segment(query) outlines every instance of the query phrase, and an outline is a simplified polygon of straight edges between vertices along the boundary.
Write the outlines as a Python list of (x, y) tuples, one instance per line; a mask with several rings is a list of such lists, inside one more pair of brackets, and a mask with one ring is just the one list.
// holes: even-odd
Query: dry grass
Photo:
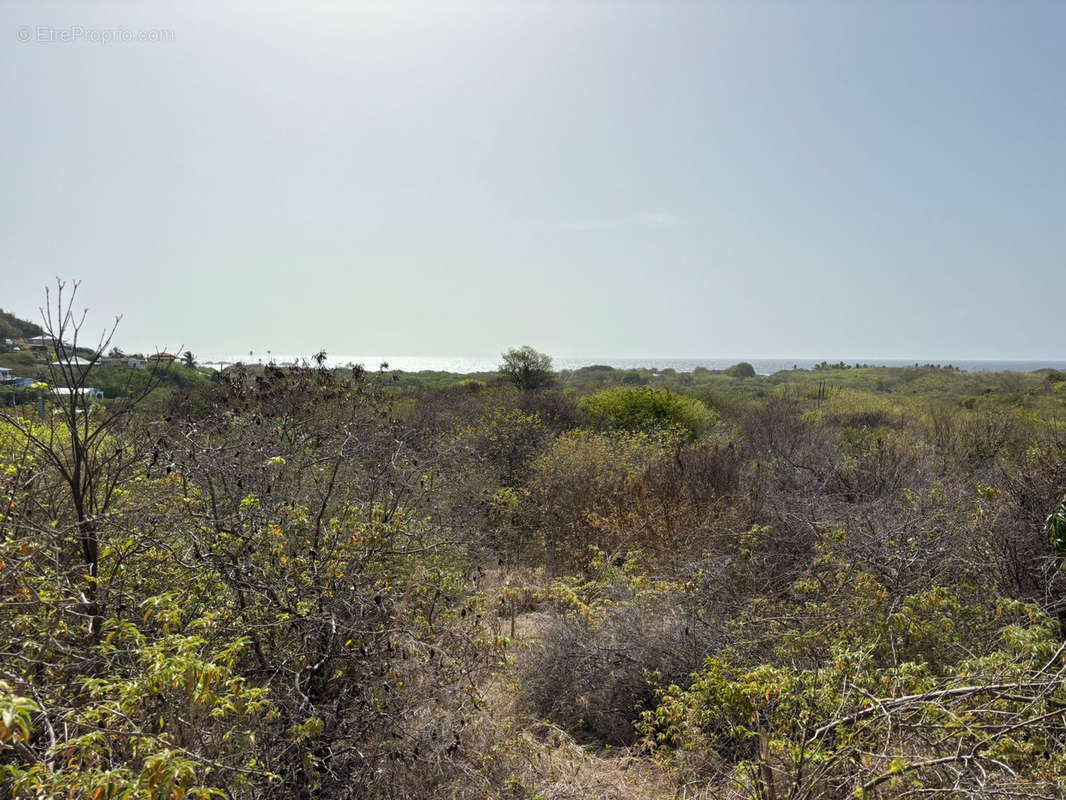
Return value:
[(548, 800), (575, 800), (587, 798), (603, 798), (607, 800), (657, 800), (679, 796), (668, 776), (646, 758), (632, 753), (628, 749), (604, 753), (593, 753), (577, 745), (567, 737), (549, 751), (540, 768), (542, 784), (536, 790)]
[[(498, 730), (509, 732), (508, 740), (497, 744), (520, 756), (515, 761), (517, 768), (512, 784), (516, 790), (511, 796), (552, 800), (669, 800), (682, 797), (696, 798), (692, 791), (679, 790), (671, 774), (634, 747), (601, 748), (582, 745), (562, 729), (531, 714), (523, 699), (514, 666), (510, 666), (499, 674), (486, 694)], [(542, 604), (518, 601), (519, 612), (515, 613), (512, 655), (519, 659), (528, 648), (536, 646), (557, 615)], [(535, 596), (537, 588), (546, 588), (547, 582), (542, 574), (529, 571), (492, 570), (485, 573), (481, 587), (492, 596), (507, 588), (521, 587), (532, 590), (524, 598)], [(501, 633), (508, 636), (511, 623), (508, 604), (501, 604), (501, 615), (497, 621)]]
[[(499, 729), (514, 731), (509, 749), (523, 753), (522, 765), (515, 775), (514, 785), (522, 787), (513, 796), (553, 800), (585, 800), (595, 798), (606, 800), (666, 800), (681, 797), (669, 773), (632, 747), (601, 749), (582, 746), (561, 728), (536, 718), (524, 711), (513, 675), (500, 676), (488, 694)], [(690, 792), (687, 797), (697, 797)]]

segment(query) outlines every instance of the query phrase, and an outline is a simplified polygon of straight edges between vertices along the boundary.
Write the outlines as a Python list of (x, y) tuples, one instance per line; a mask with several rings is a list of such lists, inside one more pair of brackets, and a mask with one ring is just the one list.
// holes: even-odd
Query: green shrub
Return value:
[(598, 428), (636, 430), (647, 430), (657, 428), (669, 428), (680, 429), (688, 439), (695, 439), (713, 423), (716, 415), (697, 399), (675, 394), (664, 388), (639, 387), (608, 389), (586, 397), (579, 402), (579, 408), (588, 423)]
[[(643, 712), (636, 726), (647, 748), (677, 769), (684, 780), (737, 781), (745, 790), (733, 796), (754, 798), (779, 797), (843, 798), (902, 797), (925, 792), (934, 797), (984, 797), (1041, 792), (1060, 797), (1063, 764), (1061, 711), (1033, 711), (1033, 705), (1062, 690), (1062, 672), (1049, 669), (1061, 656), (1056, 622), (1035, 606), (991, 596), (970, 606), (946, 588), (938, 588), (907, 598), (898, 611), (859, 623), (830, 645), (824, 662), (801, 669), (790, 663), (752, 663), (722, 654), (711, 657), (686, 685), (672, 684), (661, 691), (657, 708)], [(876, 657), (886, 640), (916, 646), (909, 652), (891, 651), (888, 661)], [(987, 619), (982, 636), (967, 635), (959, 619)], [(924, 656), (940, 652), (947, 659), (935, 668)], [(932, 719), (938, 735), (925, 735)]]
[(455, 388), (466, 390), (472, 392), (478, 392), (486, 388), (485, 382), (475, 379), (464, 379), (455, 384)]
[(725, 371), (727, 375), (736, 378), (748, 378), (756, 376), (756, 372), (753, 366), (747, 362), (741, 362), (730, 367)]

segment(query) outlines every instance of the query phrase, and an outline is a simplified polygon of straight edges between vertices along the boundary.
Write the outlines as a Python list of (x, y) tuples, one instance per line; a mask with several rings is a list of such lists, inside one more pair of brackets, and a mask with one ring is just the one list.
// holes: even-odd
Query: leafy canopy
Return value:
[(667, 427), (678, 428), (690, 439), (696, 439), (714, 420), (714, 414), (700, 400), (673, 393), (668, 388), (638, 387), (623, 387), (608, 389), (586, 397), (579, 402), (579, 407), (587, 422), (596, 427), (615, 429), (638, 430)]
[(551, 357), (527, 345), (512, 349), (502, 354), (502, 362), (499, 369), (515, 386), (524, 391), (534, 390), (550, 384), (553, 378)]

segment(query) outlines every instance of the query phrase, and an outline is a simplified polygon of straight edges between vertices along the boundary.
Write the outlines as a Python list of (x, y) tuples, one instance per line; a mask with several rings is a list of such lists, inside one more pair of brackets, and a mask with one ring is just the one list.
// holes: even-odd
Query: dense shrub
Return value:
[(681, 430), (688, 439), (695, 439), (713, 423), (715, 415), (698, 400), (674, 393), (664, 388), (641, 387), (608, 389), (581, 399), (579, 407), (586, 420), (591, 426), (608, 429), (647, 430), (662, 428)]
[(517, 485), (526, 472), (528, 462), (540, 447), (545, 435), (541, 418), (536, 413), (530, 414), (520, 409), (496, 408), (458, 433), (458, 441), (463, 447), (470, 448), (478, 460), (486, 464), (496, 485), (509, 486)]
[(755, 377), (756, 372), (753, 366), (747, 362), (740, 362), (725, 370), (726, 374), (735, 378), (748, 378)]
[(557, 569), (566, 565), (579, 568), (586, 560), (588, 546), (606, 543), (600, 539), (601, 531), (595, 523), (596, 518), (610, 515), (625, 502), (631, 483), (645, 466), (665, 451), (672, 443), (668, 437), (640, 432), (618, 431), (598, 432), (579, 429), (558, 436), (531, 464), (526, 519), (542, 544), (544, 557), (550, 567)]
[[(2, 431), (4, 514), (0, 516), (0, 584), (5, 602), (0, 624), (4, 669), (48, 713), (32, 721), (47, 731), (12, 751), (0, 747), (0, 795), (52, 797), (431, 797), (460, 782), (471, 788), (485, 774), (477, 754), (490, 737), (479, 692), (499, 658), (499, 643), (484, 627), (466, 555), (417, 509), (433, 497), (405, 450), (402, 428), (388, 417), (389, 400), (371, 385), (338, 383), (326, 370), (270, 371), (256, 377), (234, 373), (217, 389), (213, 411), (205, 417), (102, 431), (85, 422), (89, 439), (78, 440), (58, 419), (17, 421)], [(75, 441), (98, 447), (100, 460), (77, 461), (108, 480), (77, 495), (57, 491), (58, 473), (76, 454)]]
[(600, 547), (619, 552), (640, 551), (646, 562), (664, 570), (689, 569), (731, 531), (743, 526), (745, 515), (738, 497), (744, 460), (743, 451), (733, 443), (704, 441), (692, 446), (676, 446), (655, 456), (632, 478), (625, 494), (607, 514), (587, 514)]
[[(682, 779), (738, 785), (744, 797), (804, 797), (832, 800), (856, 797), (904, 796), (914, 791), (937, 797), (1059, 796), (1066, 741), (1061, 704), (1066, 695), (1058, 626), (1035, 606), (986, 595), (964, 598), (938, 586), (875, 612), (889, 594), (875, 582), (863, 581), (860, 594), (851, 589), (822, 608), (828, 625), (813, 625), (800, 647), (806, 663), (788, 663), (786, 655), (762, 663), (723, 653), (708, 660), (690, 683), (668, 686), (655, 709), (644, 713), (638, 726), (647, 747), (682, 770)], [(822, 654), (812, 664), (810, 645)], [(839, 577), (828, 584), (842, 588), (846, 581)]]

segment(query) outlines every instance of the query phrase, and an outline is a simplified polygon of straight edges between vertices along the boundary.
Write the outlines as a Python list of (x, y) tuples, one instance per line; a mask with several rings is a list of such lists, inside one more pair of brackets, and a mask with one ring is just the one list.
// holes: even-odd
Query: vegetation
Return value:
[(594, 427), (633, 430), (649, 430), (657, 428), (679, 429), (687, 439), (694, 439), (709, 427), (713, 419), (712, 413), (698, 400), (673, 393), (667, 388), (640, 387), (608, 389), (582, 398), (578, 405), (587, 423)]
[[(121, 362), (128, 357), (110, 343), (115, 329), (98, 341), (86, 341), (81, 335), (81, 320), (74, 316), (70, 304), (79, 286), (59, 283), (55, 303), (41, 310), (52, 320), (45, 319), (49, 330), (0, 311), (0, 324), (6, 324), (17, 338), (54, 334), (57, 338), (49, 346), (5, 352), (0, 347), (0, 367), (11, 369), (15, 375), (36, 383), (38, 388), (30, 390), (25, 387), (0, 387), (0, 397), (5, 407), (37, 401), (40, 391), (49, 394), (54, 388), (67, 388), (77, 378), (80, 387), (100, 391), (106, 399), (143, 398), (152, 393), (154, 403), (173, 396), (182, 396), (192, 390), (204, 388), (217, 377), (213, 370), (197, 367), (192, 353), (187, 352), (179, 364), (152, 363), (138, 369)], [(91, 382), (80, 379), (90, 372), (80, 366), (71, 371), (70, 365), (79, 359), (91, 364)], [(101, 356), (108, 351), (107, 359)]]
[(550, 357), (537, 351), (528, 345), (507, 351), (503, 355), (500, 370), (517, 387), (525, 391), (535, 390), (549, 384), (552, 379), (552, 363)]
[(748, 378), (755, 377), (756, 372), (753, 366), (747, 362), (740, 362), (728, 368), (725, 372), (728, 376), (738, 378)]
[(44, 331), (38, 324), (26, 321), (0, 309), (0, 338), (23, 339), (43, 335)]
[[(839, 365), (770, 375), (587, 368), (552, 375), (547, 357), (522, 347), (497, 375), (463, 376), (273, 367), (215, 373), (181, 363), (150, 370), (29, 358), (50, 385), (75, 389), (58, 399), (38, 388), (12, 393), (0, 423), (0, 797), (87, 798), (670, 798), (951, 798), (1059, 797), (1066, 793), (1066, 382), (1060, 374), (979, 374), (917, 366), (899, 370)], [(65, 295), (53, 299), (48, 331), (61, 341), (79, 332)], [(76, 390), (106, 386), (103, 399)]]

